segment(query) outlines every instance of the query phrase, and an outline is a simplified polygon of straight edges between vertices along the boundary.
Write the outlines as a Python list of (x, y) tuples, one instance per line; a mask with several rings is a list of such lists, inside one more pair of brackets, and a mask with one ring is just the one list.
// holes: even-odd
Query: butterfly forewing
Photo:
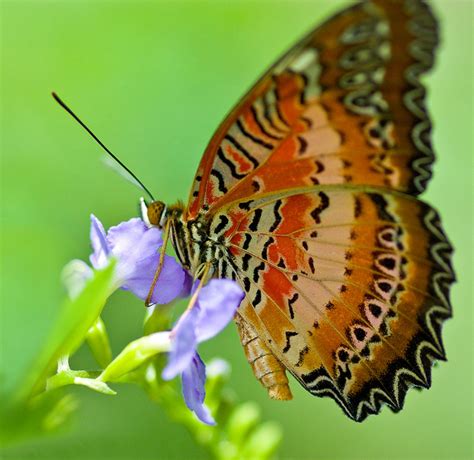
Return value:
[(209, 143), (198, 169), (185, 215), (190, 222), (199, 215), (208, 217), (210, 237), (226, 246), (225, 256), (218, 259), (216, 275), (236, 279), (246, 292), (246, 300), (239, 309), (239, 320), (250, 336), (264, 340), (268, 348), (311, 394), (332, 396), (354, 420), (377, 412), (384, 401), (394, 410), (400, 410), (408, 385), (429, 386), (431, 363), (445, 357), (440, 335), (441, 323), (451, 314), (447, 290), (454, 277), (450, 264), (450, 248), (434, 210), (412, 197), (424, 191), (433, 158), (429, 136), (431, 126), (424, 107), (424, 90), (417, 78), (432, 66), (434, 50), (438, 42), (437, 25), (429, 8), (421, 0), (391, 1), (374, 0), (360, 3), (338, 14), (303, 39), (271, 67), (225, 119)]
[(201, 210), (216, 207), (236, 198), (288, 188), (319, 184), (358, 184), (384, 186), (415, 194), (422, 192), (430, 175), (430, 166), (433, 159), (429, 137), (430, 125), (424, 106), (424, 90), (417, 77), (431, 67), (437, 39), (437, 27), (431, 12), (421, 1), (399, 1), (383, 2), (373, 1), (361, 3), (341, 13), (307, 36), (269, 70), (225, 120), (210, 142), (197, 172), (188, 207), (188, 217), (192, 218)]

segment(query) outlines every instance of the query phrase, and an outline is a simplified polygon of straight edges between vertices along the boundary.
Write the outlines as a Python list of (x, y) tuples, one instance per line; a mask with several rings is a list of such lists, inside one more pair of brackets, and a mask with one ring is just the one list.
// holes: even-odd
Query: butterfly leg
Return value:
[(170, 231), (170, 221), (168, 221), (165, 228), (163, 236), (163, 243), (160, 252), (159, 258), (159, 262), (151, 285), (145, 302), (145, 306), (148, 307), (152, 306), (153, 304), (151, 300), (160, 274), (164, 264), (164, 260)]
[(292, 399), (292, 394), (288, 384), (289, 383), (286, 375), (285, 368), (282, 363), (278, 360), (265, 343), (248, 323), (237, 313), (235, 319), (245, 354), (255, 376), (267, 390), (270, 398), (278, 400), (288, 400)]

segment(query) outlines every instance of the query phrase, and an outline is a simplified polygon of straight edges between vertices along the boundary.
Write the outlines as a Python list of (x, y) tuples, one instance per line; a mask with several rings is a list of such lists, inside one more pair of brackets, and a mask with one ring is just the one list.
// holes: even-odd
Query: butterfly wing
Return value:
[[(431, 363), (445, 357), (440, 335), (441, 324), (451, 313), (447, 291), (454, 277), (450, 263), (450, 248), (434, 210), (412, 197), (423, 191), (429, 178), (433, 156), (429, 136), (431, 126), (424, 107), (424, 91), (418, 77), (432, 66), (434, 50), (438, 41), (436, 21), (425, 3), (417, 0), (391, 1), (364, 1), (340, 13), (309, 34), (270, 68), (223, 122), (211, 140), (196, 173), (186, 213), (188, 221), (203, 213), (210, 219), (210, 235), (228, 244), (228, 254), (219, 260), (218, 275), (237, 279), (246, 291), (247, 301), (239, 309), (238, 322), (245, 348), (258, 379), (272, 391), (289, 398), (282, 366), (290, 371), (310, 393), (332, 396), (355, 421), (377, 412), (384, 401), (394, 410), (400, 410), (408, 385), (429, 386)], [(249, 353), (250, 346), (259, 340), (265, 342)], [(275, 382), (286, 390), (275, 391)]]
[[(315, 186), (310, 188), (280, 192), (233, 204), (221, 210), (214, 222), (221, 222), (219, 215), (233, 218), (223, 235), (229, 250), (228, 257), (221, 262), (226, 276), (233, 274), (245, 289), (247, 301), (238, 311), (242, 319), (250, 325), (282, 364), (313, 394), (332, 396), (354, 420), (361, 421), (369, 414), (377, 412), (384, 401), (395, 411), (400, 410), (409, 384), (429, 387), (432, 361), (445, 359), (440, 333), (442, 322), (451, 315), (448, 291), (454, 276), (450, 264), (451, 248), (442, 230), (436, 212), (427, 205), (407, 195), (378, 189), (343, 186)], [(274, 365), (267, 370), (279, 371)]]
[(215, 209), (233, 200), (286, 188), (322, 184), (354, 184), (382, 186), (413, 194), (422, 193), (429, 178), (433, 155), (429, 137), (431, 126), (424, 107), (424, 90), (418, 77), (432, 66), (434, 50), (438, 41), (436, 22), (429, 8), (421, 1), (373, 1), (358, 4), (338, 14), (306, 37), (270, 68), (223, 122), (209, 143), (195, 177), (188, 206), (188, 219), (194, 218), (199, 211)]

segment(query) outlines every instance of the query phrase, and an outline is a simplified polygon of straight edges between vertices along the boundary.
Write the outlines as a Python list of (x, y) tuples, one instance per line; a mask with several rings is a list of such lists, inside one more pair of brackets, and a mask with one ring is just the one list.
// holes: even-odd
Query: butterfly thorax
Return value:
[(169, 229), (171, 240), (177, 256), (183, 267), (189, 271), (191, 275), (199, 277), (200, 269), (204, 264), (208, 265), (211, 261), (209, 275), (220, 277), (218, 268), (220, 260), (226, 255), (227, 251), (224, 238), (218, 231), (211, 232), (211, 223), (212, 219), (207, 215), (203, 213), (198, 214), (195, 219), (185, 220), (185, 206), (180, 202), (169, 207), (160, 201), (155, 201), (146, 205), (146, 218), (149, 223), (161, 229)]
[(166, 219), (170, 224), (170, 232), (171, 240), (177, 256), (181, 264), (193, 275), (198, 275), (201, 267), (205, 264), (210, 264), (210, 274), (214, 276), (218, 275), (216, 270), (220, 259), (225, 256), (227, 250), (224, 239), (211, 236), (210, 227), (210, 219), (205, 214), (200, 214), (194, 219), (185, 221), (183, 208), (180, 204), (170, 207)]

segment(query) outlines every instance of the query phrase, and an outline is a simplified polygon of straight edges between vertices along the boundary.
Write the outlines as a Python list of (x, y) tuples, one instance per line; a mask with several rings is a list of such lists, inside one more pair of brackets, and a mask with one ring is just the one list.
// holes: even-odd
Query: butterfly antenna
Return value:
[(85, 124), (62, 100), (55, 92), (51, 92), (53, 97), (59, 105), (69, 113), (90, 135), (108, 154), (114, 160), (125, 170), (148, 195), (152, 201), (156, 201), (155, 200), (152, 194), (130, 169), (113, 153), (105, 146), (102, 142)]

